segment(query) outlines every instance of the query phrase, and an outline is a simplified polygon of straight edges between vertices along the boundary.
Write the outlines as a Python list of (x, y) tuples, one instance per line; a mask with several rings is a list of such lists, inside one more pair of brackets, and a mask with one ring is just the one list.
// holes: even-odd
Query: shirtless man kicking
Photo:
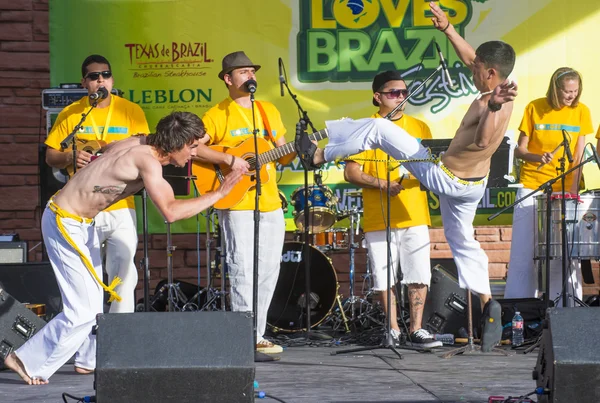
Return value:
[[(504, 42), (494, 41), (484, 43), (475, 51), (455, 30), (442, 10), (434, 3), (430, 3), (434, 25), (447, 36), (462, 61), (472, 71), (474, 84), (481, 94), (470, 106), (447, 151), (438, 159), (433, 159), (429, 151), (414, 138), (390, 121), (382, 119), (371, 119), (328, 121), (327, 126), (330, 141), (324, 150), (317, 149), (311, 161), (304, 158), (303, 164), (315, 164), (342, 159), (364, 150), (380, 149), (398, 160), (425, 159), (430, 161), (402, 163), (426, 187), (439, 196), (444, 232), (458, 269), (460, 286), (478, 292), (483, 310), (484, 326), (482, 337), (482, 351), (490, 351), (501, 339), (501, 308), (498, 302), (491, 300), (488, 267), (488, 257), (474, 238), (473, 222), (478, 204), (484, 194), (492, 156), (501, 143), (507, 128), (513, 108), (513, 101), (517, 94), (517, 85), (507, 79), (514, 66), (515, 53), (512, 47)], [(298, 145), (300, 156), (308, 154)]]
[(205, 133), (202, 121), (194, 114), (186, 112), (173, 112), (158, 123), (155, 135), (133, 137), (110, 144), (102, 155), (78, 171), (62, 190), (51, 198), (42, 216), (42, 231), (49, 258), (56, 276), (63, 300), (63, 311), (42, 328), (38, 333), (5, 359), (4, 364), (19, 374), (27, 384), (47, 384), (49, 379), (77, 350), (90, 352), (76, 357), (75, 366), (93, 371), (95, 367), (95, 337), (91, 332), (97, 317), (103, 311), (103, 289), (109, 292), (112, 299), (120, 300), (114, 289), (118, 281), (107, 286), (102, 283), (102, 273), (100, 247), (93, 225), (93, 217), (114, 203), (137, 192), (144, 186), (151, 199), (167, 221), (172, 222), (193, 216), (212, 205), (228, 193), (241, 177), (241, 171), (235, 171), (227, 176), (217, 191), (196, 198), (180, 200), (175, 198), (172, 187), (162, 176), (162, 166), (170, 164), (182, 167), (197, 154), (198, 143)]

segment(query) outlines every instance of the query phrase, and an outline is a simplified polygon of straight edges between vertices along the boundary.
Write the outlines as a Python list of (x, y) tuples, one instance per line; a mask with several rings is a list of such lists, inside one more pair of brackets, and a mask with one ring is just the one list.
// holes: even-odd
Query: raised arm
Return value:
[(196, 198), (188, 199), (175, 199), (174, 193), (172, 187), (162, 176), (162, 166), (155, 160), (151, 157), (144, 156), (138, 163), (138, 167), (145, 187), (150, 197), (167, 222), (171, 223), (183, 219), (191, 217), (211, 206), (219, 200), (232, 189), (235, 184), (240, 181), (241, 175), (239, 172), (233, 172), (226, 176), (224, 181), (216, 191), (208, 193)]
[(434, 2), (430, 2), (430, 8), (434, 16), (432, 20), (435, 27), (446, 35), (452, 44), (457, 54), (464, 64), (471, 70), (475, 59), (475, 51), (472, 46), (467, 43), (465, 39), (461, 37), (450, 22), (442, 9)]
[(497, 136), (504, 136), (504, 131), (512, 113), (512, 104), (504, 106), (505, 104), (513, 101), (517, 95), (517, 84), (507, 79), (495, 88), (490, 96), (488, 104), (481, 116), (474, 137), (474, 144), (479, 148), (484, 149), (495, 143)]

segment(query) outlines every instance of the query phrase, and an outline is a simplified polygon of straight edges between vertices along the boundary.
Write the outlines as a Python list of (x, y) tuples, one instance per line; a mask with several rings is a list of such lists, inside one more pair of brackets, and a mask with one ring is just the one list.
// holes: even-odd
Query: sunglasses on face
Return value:
[(112, 72), (110, 71), (104, 71), (100, 72), (91, 72), (87, 74), (86, 74), (85, 78), (88, 79), (92, 80), (90, 81), (95, 81), (99, 79), (99, 78), (101, 74), (104, 79), (108, 79), (112, 77)]
[(407, 97), (409, 93), (408, 89), (395, 89), (390, 91), (384, 92), (380, 92), (378, 93), (383, 94), (389, 99), (396, 99), (400, 97), (400, 96)]

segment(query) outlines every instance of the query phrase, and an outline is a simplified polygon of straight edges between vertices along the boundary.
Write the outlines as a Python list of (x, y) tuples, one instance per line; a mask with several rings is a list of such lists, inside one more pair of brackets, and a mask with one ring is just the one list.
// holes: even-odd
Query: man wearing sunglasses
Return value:
[[(87, 117), (81, 128), (76, 135), (76, 145), (80, 145), (82, 140), (97, 141), (88, 143), (101, 145), (124, 139), (139, 133), (148, 134), (149, 128), (143, 110), (136, 104), (125, 99), (111, 94), (114, 82), (109, 61), (101, 55), (90, 55), (83, 62), (81, 68), (82, 75), (81, 84), (87, 90), (89, 95), (98, 93), (101, 86), (107, 91), (108, 95), (105, 99), (98, 99), (97, 105)], [(110, 283), (117, 275), (123, 282), (116, 288), (123, 301), (111, 303), (110, 313), (133, 312), (135, 304), (134, 291), (137, 284), (137, 270), (133, 260), (138, 244), (135, 208), (133, 195), (117, 202), (95, 217), (95, 226), (105, 257), (105, 267)], [(83, 170), (95, 157), (88, 151), (78, 150), (74, 160), (71, 146), (63, 151), (60, 144), (74, 129), (79, 122), (82, 114), (87, 112), (94, 101), (88, 95), (66, 107), (60, 114), (45, 142), (48, 147), (46, 154), (46, 161), (49, 166), (62, 169), (76, 165), (76, 170)], [(89, 373), (93, 367), (88, 364), (91, 360), (85, 356), (96, 351), (81, 352), (76, 356), (75, 368), (78, 373)]]
[[(410, 314), (410, 333), (407, 338), (408, 345), (430, 348), (442, 346), (441, 342), (435, 341), (429, 332), (422, 328), (422, 318), (427, 292), (431, 277), (430, 264), (430, 243), (428, 226), (431, 225), (426, 192), (421, 190), (419, 182), (403, 167), (392, 163), (395, 168), (390, 174), (390, 182), (387, 182), (387, 154), (378, 149), (365, 151), (346, 161), (344, 174), (347, 181), (363, 189), (364, 218), (363, 223), (370, 265), (374, 279), (374, 289), (379, 292), (380, 300), (386, 314), (390, 315), (391, 335), (395, 343), (399, 344), (401, 332), (398, 326), (396, 300), (393, 291), (391, 296), (391, 306), (387, 308), (387, 257), (386, 224), (387, 188), (390, 192), (391, 260), (390, 283), (393, 290), (396, 283), (396, 269), (400, 263), (403, 276), (402, 283), (407, 284), (408, 290)], [(373, 95), (372, 101), (379, 111), (370, 117), (377, 118), (385, 117), (408, 96), (407, 85), (398, 71), (386, 71), (376, 75), (372, 83)], [(432, 139), (429, 127), (422, 121), (404, 114), (404, 110), (398, 110), (390, 120), (395, 124), (417, 139)]]

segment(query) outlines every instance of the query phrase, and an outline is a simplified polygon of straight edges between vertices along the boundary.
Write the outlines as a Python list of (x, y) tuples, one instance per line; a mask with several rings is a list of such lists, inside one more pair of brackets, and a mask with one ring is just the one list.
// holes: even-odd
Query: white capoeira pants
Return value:
[[(403, 276), (402, 284), (423, 284), (429, 286), (431, 278), (430, 257), (430, 246), (429, 229), (426, 224), (412, 227), (391, 229), (391, 265), (389, 285), (393, 287), (397, 283), (396, 270), (399, 261)], [(374, 290), (381, 291), (388, 289), (386, 275), (387, 271), (387, 250), (386, 231), (371, 231), (365, 233), (365, 239), (368, 250), (369, 261), (374, 281)]]
[[(103, 311), (103, 290), (82, 262), (80, 255), (69, 245), (57, 226), (56, 214), (46, 207), (42, 217), (42, 232), (49, 259), (53, 268), (62, 297), (63, 311), (56, 316), (28, 341), (15, 352), (23, 364), (28, 376), (46, 380), (71, 358), (76, 351), (75, 365), (82, 368), (94, 369), (96, 360), (96, 341), (91, 329), (96, 324), (96, 316)], [(100, 248), (93, 224), (82, 223), (70, 218), (59, 218), (69, 236), (89, 260), (100, 278), (102, 274)]]
[[(543, 193), (539, 192), (535, 195), (524, 200), (514, 207), (510, 257), (504, 298), (538, 298), (544, 290), (540, 290), (538, 271), (539, 265), (534, 259), (534, 251), (539, 246), (534, 244), (534, 234), (538, 229), (536, 225), (537, 215), (537, 209), (536, 196)], [(562, 293), (562, 259), (550, 260), (550, 289), (549, 300), (555, 300)], [(568, 287), (569, 293), (581, 299), (583, 293), (581, 268), (579, 260), (568, 259), (570, 273)], [(532, 189), (520, 188), (515, 195), (518, 200), (533, 191)], [(538, 237), (538, 242), (545, 242), (545, 237)], [(562, 300), (558, 299), (556, 306), (562, 306)], [(571, 300), (568, 305), (573, 305)]]
[[(481, 294), (491, 295), (488, 266), (488, 257), (474, 237), (473, 221), (475, 217), (477, 206), (484, 194), (487, 180), (469, 183), (444, 171), (442, 162), (414, 162), (402, 164), (427, 188), (439, 196), (444, 232), (458, 269), (460, 286)], [(390, 121), (383, 119), (366, 118), (358, 120), (347, 119), (326, 122), (330, 140), (325, 149), (325, 161), (332, 161), (345, 158), (365, 150), (380, 149), (398, 160), (413, 159), (427, 159), (431, 157), (429, 150), (421, 145), (419, 141)]]
[[(232, 311), (241, 312), (248, 312), (253, 310), (253, 272), (254, 234), (254, 211), (250, 210), (233, 211), (229, 210), (220, 210), (218, 214), (225, 244), (226, 260), (228, 266), (231, 289), (230, 295)], [(280, 270), (281, 258), (285, 235), (285, 223), (282, 209), (269, 212), (260, 213), (258, 271), (257, 341), (262, 341), (266, 328), (268, 310), (275, 290)]]
[(138, 274), (134, 259), (138, 244), (136, 213), (134, 209), (121, 209), (101, 212), (94, 218), (95, 226), (99, 239), (99, 243), (103, 245), (102, 254), (105, 258), (105, 269), (108, 275), (108, 284), (117, 276), (121, 278), (122, 283), (115, 289), (123, 299), (119, 302), (114, 300), (110, 306), (109, 313), (130, 313), (135, 311), (135, 290), (138, 280)]

